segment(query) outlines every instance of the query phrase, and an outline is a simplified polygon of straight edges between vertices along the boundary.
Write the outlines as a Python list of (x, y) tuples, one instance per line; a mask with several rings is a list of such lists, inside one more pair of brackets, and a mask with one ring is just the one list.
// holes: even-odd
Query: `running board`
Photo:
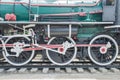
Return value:
[(60, 24), (58, 25), (63, 24), (70, 25), (68, 24), (74, 25), (79, 24), (77, 25), (86, 24), (102, 24), (100, 25), (105, 24), (114, 24), (114, 22), (34, 22), (20, 21), (0, 21), (0, 24), (44, 24), (42, 25), (51, 24)]
[(120, 25), (112, 25), (114, 26), (109, 26), (103, 27), (106, 29), (118, 28), (120, 28)]

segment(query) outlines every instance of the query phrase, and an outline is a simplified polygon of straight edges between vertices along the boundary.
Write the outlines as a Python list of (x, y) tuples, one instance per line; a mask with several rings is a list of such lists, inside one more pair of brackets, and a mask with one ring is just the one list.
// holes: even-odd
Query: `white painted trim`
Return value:
[(72, 34), (72, 25), (70, 23), (69, 28), (69, 38), (71, 38)]
[(47, 25), (48, 31), (48, 38), (50, 38), (50, 32), (51, 34), (50, 29), (50, 25)]
[(114, 25), (112, 26), (108, 26), (104, 27), (105, 29), (116, 28), (120, 28), (120, 25)]

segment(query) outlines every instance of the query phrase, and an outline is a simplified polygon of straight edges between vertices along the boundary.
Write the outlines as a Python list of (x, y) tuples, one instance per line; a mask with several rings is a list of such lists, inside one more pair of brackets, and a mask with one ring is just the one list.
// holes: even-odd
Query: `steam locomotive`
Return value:
[(82, 60), (88, 60), (97, 65), (102, 66), (106, 66), (111, 64), (116, 61), (117, 58), (119, 58), (119, 39), (120, 33), (119, 29), (120, 19), (119, 13), (120, 15), (120, 5), (119, 7), (120, 0), (0, 0), (0, 27), (1, 39), (0, 37), (1, 42), (0, 47), (1, 51), (0, 56), (6, 60), (6, 61), (12, 65), (17, 66), (21, 66), (25, 65), (30, 62), (35, 58), (36, 54), (41, 54), (42, 56), (42, 60), (48, 60), (52, 62), (53, 64), (62, 66), (67, 65), (68, 65), (73, 61), (75, 61), (75, 59)]

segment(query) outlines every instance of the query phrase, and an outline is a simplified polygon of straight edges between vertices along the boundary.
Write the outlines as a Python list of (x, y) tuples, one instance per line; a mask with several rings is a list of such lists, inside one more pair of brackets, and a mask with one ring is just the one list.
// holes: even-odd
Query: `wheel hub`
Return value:
[(64, 42), (62, 45), (63, 47), (58, 48), (58, 52), (61, 54), (65, 55), (66, 52), (68, 48), (70, 48), (74, 46), (73, 44), (68, 42), (68, 41)]
[(20, 54), (23, 50), (23, 45), (22, 47), (23, 43), (17, 42), (13, 44), (13, 49), (12, 47), (11, 52), (13, 52), (17, 54), (14, 56), (19, 57)]
[(106, 46), (100, 48), (100, 53), (103, 54), (107, 53), (108, 48), (111, 48), (111, 43), (109, 41), (106, 45)]
[(64, 53), (64, 49), (65, 48), (62, 47), (58, 48), (58, 51), (62, 53), (63, 51)]
[(101, 47), (100, 49), (100, 53), (103, 54), (107, 53), (107, 48), (105, 47)]

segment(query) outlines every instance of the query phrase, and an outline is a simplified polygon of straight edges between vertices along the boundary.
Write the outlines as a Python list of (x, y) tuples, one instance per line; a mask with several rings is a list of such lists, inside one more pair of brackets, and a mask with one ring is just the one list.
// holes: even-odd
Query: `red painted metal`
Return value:
[[(82, 16), (86, 16), (88, 14), (85, 12), (74, 12), (70, 13), (66, 13), (56, 14), (46, 14), (42, 16), (68, 16), (77, 15)], [(99, 11), (89, 12), (90, 14), (94, 14), (101, 13), (104, 11), (100, 10)]]
[(5, 16), (5, 20), (9, 21), (10, 19), (10, 14), (6, 14)]
[[(22, 49), (25, 51), (38, 50), (43, 50), (44, 48), (55, 49), (56, 48), (60, 48), (64, 46), (61, 45), (56, 44), (58, 45), (51, 45), (41, 44), (38, 46), (43, 46), (45, 48), (40, 47), (31, 48), (33, 47), (31, 46), (35, 47), (33, 46), (37, 46), (33, 44), (32, 43), (30, 48), (26, 48)], [(102, 47), (107, 45), (105, 44), (91, 44), (93, 45), (85, 44), (77, 44), (73, 46), (80, 47)], [(12, 47), (16, 45), (10, 44), (5, 44), (6, 47)], [(2, 43), (1, 45), (0, 43), (0, 47), (3, 47)], [(21, 46), (25, 46), (23, 45), (18, 45)]]
[(16, 21), (16, 15), (12, 13), (13, 14), (6, 14), (5, 16), (5, 20), (10, 21)]

